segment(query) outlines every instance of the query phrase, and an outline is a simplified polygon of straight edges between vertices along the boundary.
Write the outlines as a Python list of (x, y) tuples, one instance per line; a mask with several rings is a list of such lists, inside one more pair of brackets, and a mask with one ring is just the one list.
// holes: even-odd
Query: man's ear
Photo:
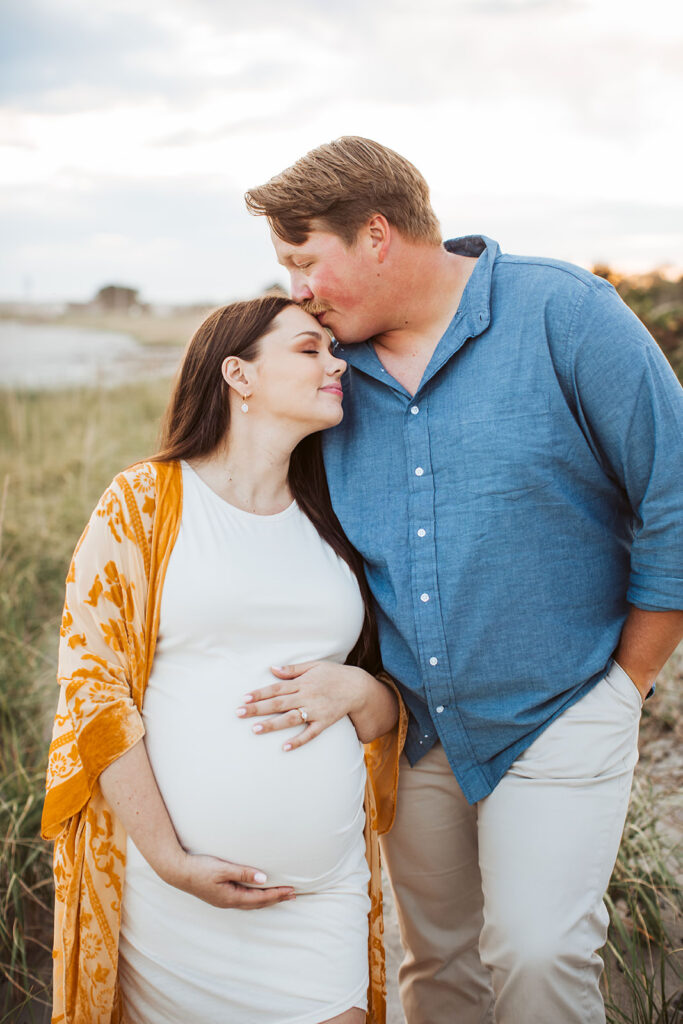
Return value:
[(254, 390), (255, 369), (248, 363), (235, 356), (225, 358), (221, 366), (221, 370), (223, 378), (236, 394), (242, 400)]
[(387, 256), (391, 240), (391, 226), (384, 215), (377, 213), (372, 216), (367, 225), (367, 231), (371, 248), (378, 262), (383, 263)]

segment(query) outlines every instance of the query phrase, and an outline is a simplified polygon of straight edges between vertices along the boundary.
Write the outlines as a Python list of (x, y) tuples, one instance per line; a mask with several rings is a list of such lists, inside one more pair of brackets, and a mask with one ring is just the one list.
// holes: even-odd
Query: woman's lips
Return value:
[(343, 396), (343, 389), (338, 385), (324, 386), (321, 390), (333, 393), (338, 395)]

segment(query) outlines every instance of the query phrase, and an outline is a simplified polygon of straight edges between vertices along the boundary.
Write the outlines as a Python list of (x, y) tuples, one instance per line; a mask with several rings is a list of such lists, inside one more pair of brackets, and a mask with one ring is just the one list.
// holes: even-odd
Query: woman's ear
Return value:
[(252, 392), (253, 388), (252, 379), (254, 375), (253, 367), (248, 364), (234, 355), (233, 357), (227, 357), (223, 362), (221, 368), (222, 375), (227, 384), (233, 389), (237, 396), (241, 399)]

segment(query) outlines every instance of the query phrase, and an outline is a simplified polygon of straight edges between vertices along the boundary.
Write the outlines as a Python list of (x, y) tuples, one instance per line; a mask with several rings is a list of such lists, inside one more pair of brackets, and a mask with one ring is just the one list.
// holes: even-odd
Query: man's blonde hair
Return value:
[(377, 213), (381, 213), (402, 235), (411, 240), (434, 244), (441, 244), (440, 225), (430, 204), (429, 189), (424, 177), (407, 159), (377, 142), (357, 136), (345, 136), (311, 151), (294, 164), (259, 187), (250, 189), (245, 195), (248, 210), (255, 215), (265, 215), (277, 235), (286, 242), (296, 245), (305, 242), (312, 228), (312, 222), (340, 237), (348, 247), (354, 242), (362, 225)]

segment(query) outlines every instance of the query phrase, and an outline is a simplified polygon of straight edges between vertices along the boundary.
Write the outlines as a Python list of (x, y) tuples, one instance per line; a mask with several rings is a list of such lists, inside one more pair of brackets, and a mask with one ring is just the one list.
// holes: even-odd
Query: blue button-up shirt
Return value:
[(436, 348), (414, 397), (384, 369), (371, 342), (337, 346), (347, 363), (343, 423), (323, 434), (324, 456), (333, 506), (347, 535), (362, 555), (375, 601), (384, 667), (399, 683), (411, 716), (405, 752), (413, 764), (439, 739), (467, 799), (472, 803), (488, 795), (517, 756), (562, 712), (580, 698), (606, 673), (631, 603), (647, 610), (683, 609), (683, 391), (656, 343), (607, 282), (564, 262), (500, 254), (497, 243), (477, 235), (444, 243), (449, 251), (479, 257), (456, 314)]

